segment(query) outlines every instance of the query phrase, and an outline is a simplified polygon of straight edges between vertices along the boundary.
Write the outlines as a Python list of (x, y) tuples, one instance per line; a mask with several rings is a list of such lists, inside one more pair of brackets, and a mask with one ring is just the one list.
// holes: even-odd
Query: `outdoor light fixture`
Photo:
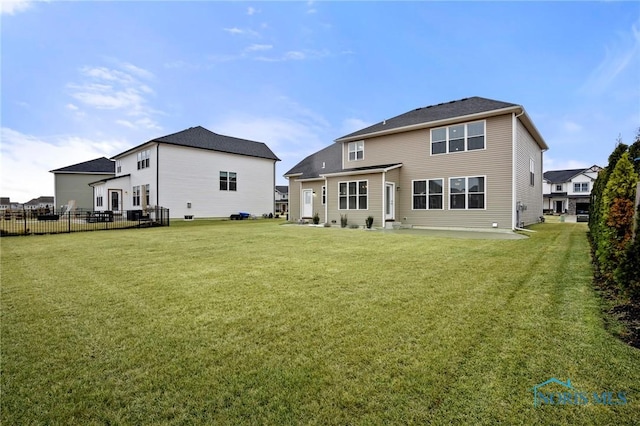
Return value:
[(498, 224), (497, 222), (493, 222), (492, 225), (493, 228), (498, 228)]
[(191, 202), (187, 202), (187, 208), (191, 208), (192, 205)]

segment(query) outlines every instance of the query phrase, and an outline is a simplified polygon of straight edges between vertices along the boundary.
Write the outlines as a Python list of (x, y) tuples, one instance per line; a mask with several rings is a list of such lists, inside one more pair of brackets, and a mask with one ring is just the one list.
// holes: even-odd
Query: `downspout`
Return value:
[(302, 187), (302, 183), (300, 180), (299, 185), (299, 222), (302, 218), (303, 214), (303, 198)]
[(517, 183), (517, 172), (516, 174), (517, 166), (517, 118), (524, 114), (524, 110), (523, 108), (519, 114), (512, 113), (512, 230), (518, 229), (517, 216), (517, 193), (516, 189)]
[(325, 212), (324, 213), (325, 219), (325, 223), (329, 223), (328, 213), (329, 195), (329, 188), (328, 183), (326, 175), (324, 179), (325, 195), (325, 201), (324, 208)]

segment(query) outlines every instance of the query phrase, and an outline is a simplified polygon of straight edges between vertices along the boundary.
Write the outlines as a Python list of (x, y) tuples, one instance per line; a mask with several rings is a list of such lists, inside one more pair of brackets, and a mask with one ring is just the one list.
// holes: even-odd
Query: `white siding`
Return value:
[[(178, 218), (191, 215), (197, 218), (212, 217), (227, 217), (240, 211), (259, 216), (266, 213), (272, 213), (274, 209), (275, 165), (273, 160), (163, 144), (159, 148), (160, 173), (158, 179), (160, 189), (158, 193), (155, 184), (155, 176), (147, 177), (132, 177), (132, 185), (151, 183), (151, 199), (154, 203), (170, 209), (170, 216)], [(219, 171), (235, 172), (237, 176), (237, 191), (221, 191), (219, 184)], [(152, 165), (150, 171), (155, 174), (155, 169)], [(154, 151), (152, 162), (157, 158)], [(187, 203), (191, 203), (191, 208), (187, 208)]]

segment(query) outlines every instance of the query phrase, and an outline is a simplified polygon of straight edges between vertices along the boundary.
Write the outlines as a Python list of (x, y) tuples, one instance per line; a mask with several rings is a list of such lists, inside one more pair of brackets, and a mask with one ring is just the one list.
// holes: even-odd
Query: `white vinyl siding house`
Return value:
[(96, 210), (115, 210), (113, 201), (120, 198), (119, 210), (142, 210), (156, 206), (169, 208), (171, 218), (181, 218), (188, 216), (199, 218), (222, 218), (242, 212), (258, 215), (273, 213), (275, 208), (275, 162), (279, 160), (265, 144), (216, 134), (200, 126), (150, 141), (114, 157), (120, 169), (115, 178), (93, 182), (94, 192), (110, 201), (99, 207), (96, 199), (94, 204)]

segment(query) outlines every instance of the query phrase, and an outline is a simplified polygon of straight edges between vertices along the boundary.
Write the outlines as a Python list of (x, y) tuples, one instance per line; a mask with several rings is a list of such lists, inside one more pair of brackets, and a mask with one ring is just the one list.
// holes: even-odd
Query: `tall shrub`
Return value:
[(601, 198), (601, 207), (598, 227), (599, 231), (596, 252), (597, 260), (600, 272), (608, 283), (612, 281), (614, 272), (619, 266), (633, 235), (633, 221), (635, 196), (637, 180), (637, 175), (626, 151), (617, 162), (609, 178)]
[(615, 273), (615, 278), (616, 282), (635, 302), (640, 303), (640, 204), (636, 207), (635, 236), (632, 241), (628, 246)]

